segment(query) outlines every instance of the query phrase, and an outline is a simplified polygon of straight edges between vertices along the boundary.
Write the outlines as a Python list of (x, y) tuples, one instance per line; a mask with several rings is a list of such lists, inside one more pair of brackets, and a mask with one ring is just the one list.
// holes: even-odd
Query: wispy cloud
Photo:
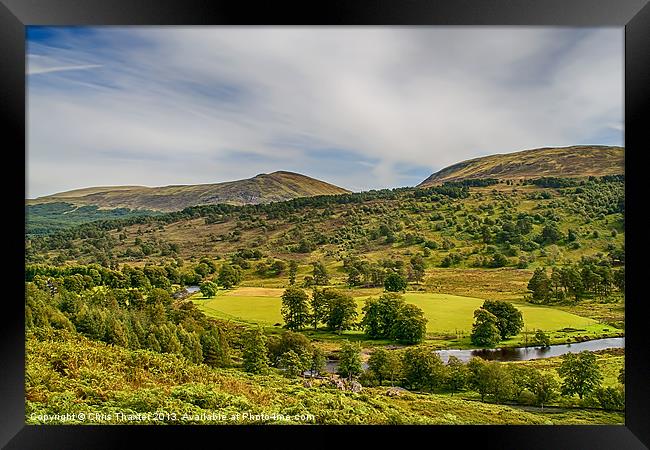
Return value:
[(30, 197), (82, 186), (109, 184), (158, 185), (225, 181), (277, 170), (296, 170), (355, 190), (417, 184), (425, 174), (460, 160), (497, 152), (501, 153), (536, 147), (587, 143), (622, 144), (623, 134), (623, 30), (613, 29), (420, 27), (416, 28), (322, 28), (111, 27), (85, 31), (81, 37), (73, 30), (62, 29), (51, 37), (29, 43), (28, 178)]
[(101, 64), (75, 64), (70, 62), (70, 60), (56, 58), (45, 55), (32, 54), (28, 54), (26, 68), (27, 75), (32, 75), (66, 71), (75, 70), (84, 70), (103, 67)]
[(30, 75), (41, 74), (56, 72), (75, 70), (82, 70), (103, 67), (100, 65), (79, 65), (75, 66), (70, 66), (48, 67), (30, 67), (27, 73)]

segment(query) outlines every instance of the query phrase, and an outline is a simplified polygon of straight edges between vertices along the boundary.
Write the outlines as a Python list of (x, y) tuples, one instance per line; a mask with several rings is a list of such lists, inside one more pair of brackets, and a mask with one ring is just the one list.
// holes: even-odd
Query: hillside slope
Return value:
[(27, 201), (29, 205), (58, 202), (66, 202), (77, 206), (94, 205), (104, 209), (118, 208), (141, 209), (160, 211), (175, 211), (191, 206), (217, 204), (221, 203), (237, 205), (265, 203), (288, 200), (301, 197), (342, 194), (349, 191), (325, 182), (300, 174), (283, 171), (278, 171), (268, 174), (261, 174), (249, 179), (212, 184), (188, 185), (176, 185), (160, 187), (122, 186), (100, 188), (96, 187), (80, 189), (55, 194)]
[[(39, 340), (34, 336), (27, 337), (26, 386), (26, 421), (31, 424), (106, 424), (127, 425), (193, 424), (197, 425), (272, 424), (427, 424), (431, 425), (474, 424), (619, 424), (623, 422), (623, 413), (594, 410), (586, 414), (572, 408), (564, 412), (525, 411), (516, 407), (483, 403), (447, 394), (422, 394), (403, 392), (397, 397), (386, 396), (387, 387), (366, 387), (362, 394), (343, 393), (329, 386), (325, 380), (314, 380), (311, 387), (305, 387), (300, 379), (290, 379), (274, 371), (266, 375), (252, 375), (236, 369), (217, 369), (191, 363), (179, 355), (142, 350), (133, 350), (90, 340), (76, 333), (56, 332), (51, 339)], [(156, 408), (156, 404), (165, 415), (158, 418), (151, 413)], [(72, 420), (64, 418), (69, 411), (77, 412)], [(53, 418), (45, 422), (38, 416), (48, 415)], [(84, 420), (78, 420), (80, 413), (84, 414)]]
[(558, 148), (544, 148), (528, 150), (513, 153), (492, 155), (464, 161), (447, 167), (433, 174), (417, 186), (426, 187), (452, 181), (458, 181), (466, 179), (491, 178), (506, 180), (514, 180), (526, 178), (552, 177), (584, 177), (593, 176), (616, 175), (624, 173), (624, 148), (608, 146), (573, 146)]

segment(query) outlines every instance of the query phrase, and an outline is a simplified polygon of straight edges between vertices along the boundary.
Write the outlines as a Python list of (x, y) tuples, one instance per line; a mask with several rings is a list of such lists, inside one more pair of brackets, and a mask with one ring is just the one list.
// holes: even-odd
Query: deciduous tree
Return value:
[(309, 298), (305, 291), (296, 287), (288, 287), (281, 296), (282, 300), (281, 313), (284, 320), (286, 328), (290, 330), (300, 330), (309, 323), (310, 319), (309, 302), (308, 303)]
[(236, 285), (241, 281), (241, 274), (240, 270), (236, 267), (226, 263), (221, 266), (219, 271), (218, 278), (218, 283), (226, 289), (230, 289)]
[(390, 337), (404, 344), (415, 344), (423, 341), (426, 335), (426, 325), (428, 321), (424, 316), (423, 311), (415, 305), (411, 304), (404, 304), (398, 309), (397, 316), (392, 324)]
[(490, 312), (482, 308), (480, 308), (474, 311), (474, 322), (471, 335), (471, 341), (474, 345), (483, 346), (494, 346), (500, 341), (500, 333), (497, 326), (498, 320), (496, 316)]
[(453, 396), (454, 393), (464, 389), (467, 385), (469, 378), (469, 371), (466, 365), (455, 356), (450, 356), (446, 365), (447, 371), (446, 383)]
[(496, 325), (499, 330), (501, 339), (504, 340), (510, 336), (518, 334), (523, 327), (523, 318), (521, 312), (509, 302), (497, 300), (485, 300), (483, 304), (482, 308), (492, 313), (497, 319)]
[(326, 365), (326, 360), (324, 352), (319, 348), (315, 347), (312, 353), (311, 358), (311, 363), (309, 369), (312, 375), (317, 375), (321, 374), (324, 370)]
[(397, 273), (391, 273), (387, 275), (384, 281), (384, 287), (386, 291), (393, 292), (402, 292), (406, 290), (407, 284), (406, 280), (402, 276)]
[(256, 328), (248, 331), (244, 334), (242, 357), (243, 367), (246, 372), (254, 373), (258, 374), (263, 373), (267, 370), (269, 361), (268, 360), (266, 344), (266, 337), (260, 328)]
[(404, 381), (411, 388), (431, 391), (442, 385), (444, 381), (444, 366), (438, 354), (428, 348), (419, 346), (407, 349), (403, 355), (402, 362)]
[(280, 359), (280, 367), (284, 369), (286, 377), (295, 377), (301, 374), (308, 368), (308, 364), (302, 356), (292, 350), (290, 350), (283, 354)]
[(296, 260), (291, 260), (289, 263), (289, 283), (290, 285), (294, 285), (296, 281), (297, 272), (298, 268), (298, 264)]
[(557, 396), (558, 382), (552, 374), (548, 373), (543, 373), (538, 370), (533, 370), (530, 375), (528, 381), (528, 388), (535, 397), (536, 403), (542, 407), (542, 408)]
[(356, 324), (357, 311), (356, 307), (356, 303), (353, 297), (342, 292), (331, 289), (326, 289), (321, 292), (325, 300), (325, 322), (329, 329), (335, 331), (340, 334), (343, 331), (353, 328)]
[(358, 376), (362, 373), (362, 369), (360, 353), (360, 348), (358, 343), (351, 343), (347, 341), (344, 341), (340, 350), (340, 356), (338, 370), (339, 375), (350, 380), (354, 377)]
[(207, 298), (215, 296), (217, 294), (218, 288), (216, 284), (210, 281), (206, 281), (200, 284), (200, 292), (202, 293), (203, 297)]
[(603, 378), (599, 367), (597, 363), (597, 358), (595, 354), (588, 351), (584, 351), (577, 354), (571, 353), (563, 354), (561, 366), (556, 370), (563, 380), (561, 386), (562, 394), (567, 395), (572, 395), (577, 394), (580, 399), (593, 391), (601, 385)]

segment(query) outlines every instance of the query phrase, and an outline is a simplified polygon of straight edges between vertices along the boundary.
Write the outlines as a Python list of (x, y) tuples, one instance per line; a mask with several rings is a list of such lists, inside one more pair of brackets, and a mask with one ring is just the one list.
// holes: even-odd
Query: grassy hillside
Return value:
[(546, 148), (527, 150), (513, 153), (492, 155), (465, 161), (447, 167), (432, 175), (422, 182), (419, 186), (424, 187), (440, 184), (446, 182), (470, 179), (493, 178), (505, 180), (515, 180), (527, 178), (552, 177), (584, 177), (593, 176), (616, 175), (624, 173), (624, 149), (620, 147), (596, 146), (573, 146), (560, 148)]
[[(302, 199), (270, 205), (204, 207), (160, 216), (108, 222), (102, 227), (84, 226), (48, 237), (28, 240), (27, 259), (31, 262), (63, 261), (89, 263), (105, 257), (114, 262), (142, 263), (178, 259), (196, 261), (203, 257), (227, 259), (242, 249), (256, 249), (265, 256), (300, 263), (299, 280), (311, 273), (308, 264), (320, 260), (325, 262), (333, 283), (345, 283), (344, 259), (354, 257), (376, 263), (386, 260), (407, 260), (416, 254), (423, 257), (428, 272), (419, 288), (429, 291), (471, 296), (486, 290), (500, 297), (520, 297), (535, 267), (568, 263), (586, 257), (608, 256), (624, 245), (624, 184), (621, 180), (584, 182), (580, 185), (563, 188), (500, 184), (469, 188), (458, 198), (417, 189), (405, 189)], [(254, 286), (284, 287), (287, 277), (259, 276), (253, 273), (259, 259), (247, 261), (245, 282), (254, 280)], [(543, 239), (543, 231), (557, 228), (558, 235)], [(510, 270), (503, 275), (497, 270), (489, 270), (500, 265)], [(494, 266), (496, 254), (503, 256), (498, 265)], [(445, 269), (466, 269), (457, 273)], [(519, 232), (517, 223), (526, 225)], [(465, 280), (476, 278), (471, 284)]]
[(27, 201), (29, 205), (58, 202), (65, 202), (79, 206), (92, 205), (105, 209), (123, 208), (162, 211), (174, 211), (196, 205), (225, 204), (242, 205), (283, 201), (295, 198), (319, 195), (332, 195), (345, 193), (350, 191), (297, 173), (280, 171), (269, 174), (261, 174), (249, 179), (213, 184), (167, 186), (161, 187), (146, 187), (138, 186), (96, 187), (74, 190)]
[[(624, 420), (623, 413), (573, 408), (528, 408), (478, 402), (474, 393), (451, 394), (426, 394), (407, 392), (395, 397), (387, 396), (387, 387), (368, 387), (358, 393), (342, 392), (328, 385), (326, 380), (317, 380), (310, 387), (297, 379), (288, 379), (275, 372), (265, 375), (251, 375), (235, 369), (216, 369), (191, 363), (178, 355), (157, 353), (149, 350), (133, 350), (92, 341), (75, 334), (56, 332), (28, 336), (26, 351), (26, 420), (28, 424), (152, 424), (158, 423), (211, 424), (550, 424), (621, 424)], [(615, 374), (622, 365), (622, 356), (614, 359), (601, 356), (598, 362)], [(558, 362), (548, 362), (543, 368), (550, 368)]]
[[(464, 196), (456, 198), (425, 190), (411, 189), (308, 198), (269, 205), (204, 207), (153, 217), (106, 222), (104, 227), (87, 225), (46, 237), (29, 239), (26, 256), (31, 263), (74, 263), (127, 264), (136, 266), (185, 262), (185, 271), (205, 257), (219, 265), (227, 262), (242, 268), (243, 287), (277, 289), (273, 294), (250, 292), (243, 296), (260, 299), (258, 313), (263, 314), (265, 308), (273, 308), (275, 316), (260, 321), (267, 325), (278, 323), (277, 297), (279, 290), (289, 285), (287, 264), (292, 260), (298, 264), (296, 279), (301, 286), (313, 275), (313, 262), (323, 262), (329, 275), (329, 285), (345, 289), (356, 297), (381, 294), (384, 285), (361, 282), (349, 287), (349, 263), (356, 260), (383, 272), (397, 270), (409, 277), (411, 258), (421, 258), (424, 268), (422, 280), (410, 280), (409, 295), (451, 295), (480, 299), (503, 299), (520, 303), (528, 293), (528, 282), (536, 268), (554, 266), (562, 267), (583, 261), (614, 264), (613, 271), (620, 271), (620, 258), (624, 259), (624, 183), (620, 179), (581, 181), (573, 186), (558, 188), (504, 183), (467, 189)], [(619, 290), (614, 290), (603, 298), (587, 298), (576, 304), (555, 306), (578, 316), (594, 319), (612, 326), (611, 333), (624, 328), (624, 308)], [(208, 314), (233, 319), (256, 322), (231, 310), (217, 308)], [(567, 327), (582, 329), (588, 325), (578, 322), (555, 326), (534, 325), (551, 332)], [(463, 325), (429, 331), (467, 330), (471, 319), (470, 309)], [(277, 261), (285, 266), (272, 274), (267, 268)], [(547, 230), (555, 230), (551, 241), (543, 237)], [(247, 256), (246, 252), (253, 249), (259, 253)], [(528, 226), (516, 231), (522, 223)]]

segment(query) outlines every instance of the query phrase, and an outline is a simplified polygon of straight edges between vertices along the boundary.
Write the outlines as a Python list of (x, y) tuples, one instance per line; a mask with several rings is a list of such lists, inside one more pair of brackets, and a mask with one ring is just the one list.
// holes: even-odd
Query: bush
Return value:
[(490, 265), (491, 268), (498, 268), (506, 266), (508, 264), (508, 260), (503, 254), (499, 253), (495, 253), (492, 258)]
[(535, 332), (534, 341), (537, 345), (539, 345), (543, 347), (548, 347), (550, 344), (550, 338), (543, 330), (539, 329)]
[(311, 355), (313, 348), (309, 339), (304, 334), (287, 331), (282, 333), (280, 337), (274, 336), (270, 336), (267, 341), (267, 349), (269, 360), (272, 365), (277, 367), (280, 363), (282, 355), (290, 351), (292, 351), (299, 355)]
[(595, 389), (594, 396), (602, 408), (606, 410), (624, 410), (625, 404), (625, 398), (623, 386), (617, 387), (602, 387)]
[(384, 282), (384, 287), (386, 291), (393, 292), (397, 292), (404, 291), (407, 286), (407, 281), (400, 275), (396, 273), (390, 273), (386, 278)]
[(364, 386), (369, 387), (374, 387), (379, 386), (379, 381), (377, 377), (373, 371), (367, 370), (363, 372), (363, 374), (359, 377), (358, 381)]

